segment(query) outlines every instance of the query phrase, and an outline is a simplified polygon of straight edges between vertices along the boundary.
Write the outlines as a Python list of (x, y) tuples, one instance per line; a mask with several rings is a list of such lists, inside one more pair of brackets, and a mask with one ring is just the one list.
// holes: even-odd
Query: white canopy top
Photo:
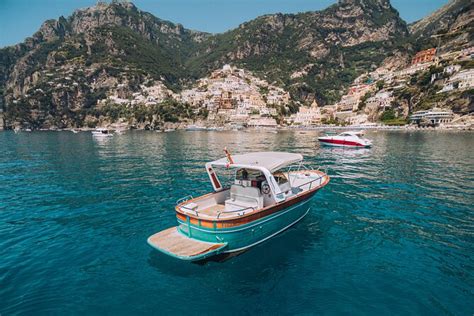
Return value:
[(303, 156), (300, 154), (281, 152), (253, 152), (255, 153), (250, 153), (231, 156), (234, 163), (230, 165), (228, 159), (225, 157), (209, 163), (214, 166), (225, 166), (241, 168), (263, 167), (272, 172), (277, 170), (288, 165), (299, 162), (303, 160)]

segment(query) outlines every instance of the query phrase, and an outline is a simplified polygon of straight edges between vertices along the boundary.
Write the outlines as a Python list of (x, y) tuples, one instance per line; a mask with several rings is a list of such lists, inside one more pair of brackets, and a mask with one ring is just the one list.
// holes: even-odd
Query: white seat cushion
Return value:
[(234, 211), (246, 209), (245, 211), (251, 211), (255, 209), (258, 209), (258, 205), (257, 201), (253, 201), (252, 203), (251, 201), (247, 202), (238, 200), (235, 200), (229, 199), (225, 201), (225, 211)]
[(254, 187), (245, 187), (238, 185), (232, 185), (230, 191), (230, 199), (225, 201), (225, 211), (232, 211), (241, 209), (248, 208), (258, 209), (263, 207), (263, 197), (259, 189)]

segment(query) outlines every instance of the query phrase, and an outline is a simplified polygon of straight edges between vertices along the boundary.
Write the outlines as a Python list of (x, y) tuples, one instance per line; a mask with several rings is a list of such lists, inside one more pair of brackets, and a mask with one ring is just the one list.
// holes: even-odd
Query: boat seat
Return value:
[(230, 189), (230, 198), (225, 201), (225, 211), (235, 211), (240, 209), (249, 208), (258, 209), (263, 208), (263, 197), (259, 189), (255, 187), (246, 187), (239, 185), (232, 185)]

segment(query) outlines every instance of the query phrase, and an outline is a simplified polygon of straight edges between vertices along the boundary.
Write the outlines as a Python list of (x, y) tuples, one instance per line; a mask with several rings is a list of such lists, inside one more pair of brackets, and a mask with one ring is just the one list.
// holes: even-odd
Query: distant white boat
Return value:
[(72, 129), (71, 132), (74, 132), (72, 133), (76, 134), (80, 132), (74, 129)]
[(98, 128), (94, 131), (92, 131), (92, 135), (95, 137), (113, 137), (113, 133), (107, 129), (105, 128)]
[(26, 132), (30, 132), (33, 130), (29, 128), (26, 128), (25, 130)]
[(176, 130), (177, 129), (173, 129), (171, 128), (169, 129), (165, 129), (164, 132), (172, 132)]
[(347, 147), (371, 147), (373, 142), (363, 137), (363, 131), (348, 131), (335, 136), (333, 135), (329, 135), (318, 137), (319, 142), (324, 145), (330, 146)]
[(232, 131), (237, 131), (242, 130), (245, 128), (241, 125), (232, 125), (231, 127)]
[(197, 125), (189, 125), (186, 129), (186, 131), (201, 131), (206, 130), (206, 127)]

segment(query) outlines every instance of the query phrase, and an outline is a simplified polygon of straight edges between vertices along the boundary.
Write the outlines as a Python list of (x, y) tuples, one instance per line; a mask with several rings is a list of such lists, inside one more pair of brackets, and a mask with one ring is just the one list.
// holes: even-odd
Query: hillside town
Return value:
[[(435, 87), (437, 96), (445, 97), (450, 94), (474, 89), (474, 70), (473, 65), (474, 47), (438, 55), (435, 48), (419, 51), (412, 59), (410, 65), (400, 69), (387, 67), (383, 65), (372, 72), (366, 73), (357, 78), (337, 103), (328, 105), (319, 105), (315, 98), (310, 104), (293, 101), (289, 92), (256, 76), (249, 71), (228, 64), (212, 72), (209, 76), (200, 79), (192, 86), (177, 93), (171, 91), (160, 81), (150, 81), (140, 86), (140, 90), (130, 94), (125, 84), (118, 84), (113, 93), (98, 102), (99, 106), (108, 103), (124, 105), (132, 107), (141, 104), (146, 106), (155, 105), (169, 98), (190, 105), (196, 112), (203, 111), (207, 112), (207, 119), (196, 123), (207, 126), (225, 126), (270, 127), (284, 126), (295, 127), (310, 127), (332, 125), (371, 127), (384, 123), (390, 125), (404, 125), (409, 123), (418, 125), (435, 126), (457, 123), (471, 126), (473, 120), (472, 113), (463, 116), (448, 109), (444, 109), (434, 102), (426, 108), (413, 112), (407, 105), (400, 102), (400, 95), (418, 75), (429, 76), (429, 85)], [(295, 105), (292, 112), (287, 110), (290, 104)], [(386, 112), (392, 114), (387, 119), (383, 119)]]
[[(401, 69), (389, 69), (381, 67), (372, 72), (363, 75), (357, 78), (339, 102), (332, 106), (326, 106), (321, 109), (331, 113), (333, 119), (351, 125), (367, 125), (374, 124), (380, 120), (380, 115), (389, 110), (398, 110), (397, 116), (403, 119), (408, 118), (408, 122), (415, 123), (420, 123), (420, 115), (426, 114), (432, 125), (447, 124), (456, 119), (467, 120), (448, 109), (437, 108), (438, 104), (433, 103), (430, 108), (413, 113), (413, 119), (410, 115), (409, 108), (401, 106), (397, 101), (396, 96), (407, 87), (409, 83), (416, 75), (429, 74), (429, 84), (439, 91), (435, 93), (445, 97), (450, 93), (467, 91), (474, 88), (474, 71), (473, 66), (474, 46), (470, 48), (438, 55), (434, 48), (418, 52), (413, 58), (409, 66)], [(318, 122), (319, 116), (318, 111), (313, 111), (314, 117), (308, 121)], [(472, 122), (472, 114), (468, 116)], [(462, 64), (467, 65), (463, 68)]]
[(209, 114), (207, 120), (222, 123), (245, 124), (251, 126), (260, 126), (265, 125), (272, 126), (276, 126), (277, 107), (287, 105), (290, 101), (290, 94), (283, 89), (272, 85), (263, 80), (256, 77), (246, 70), (228, 65), (224, 65), (222, 69), (216, 70), (208, 77), (199, 80), (193, 88), (182, 91), (179, 96), (179, 101), (191, 104), (194, 108), (205, 108)]

